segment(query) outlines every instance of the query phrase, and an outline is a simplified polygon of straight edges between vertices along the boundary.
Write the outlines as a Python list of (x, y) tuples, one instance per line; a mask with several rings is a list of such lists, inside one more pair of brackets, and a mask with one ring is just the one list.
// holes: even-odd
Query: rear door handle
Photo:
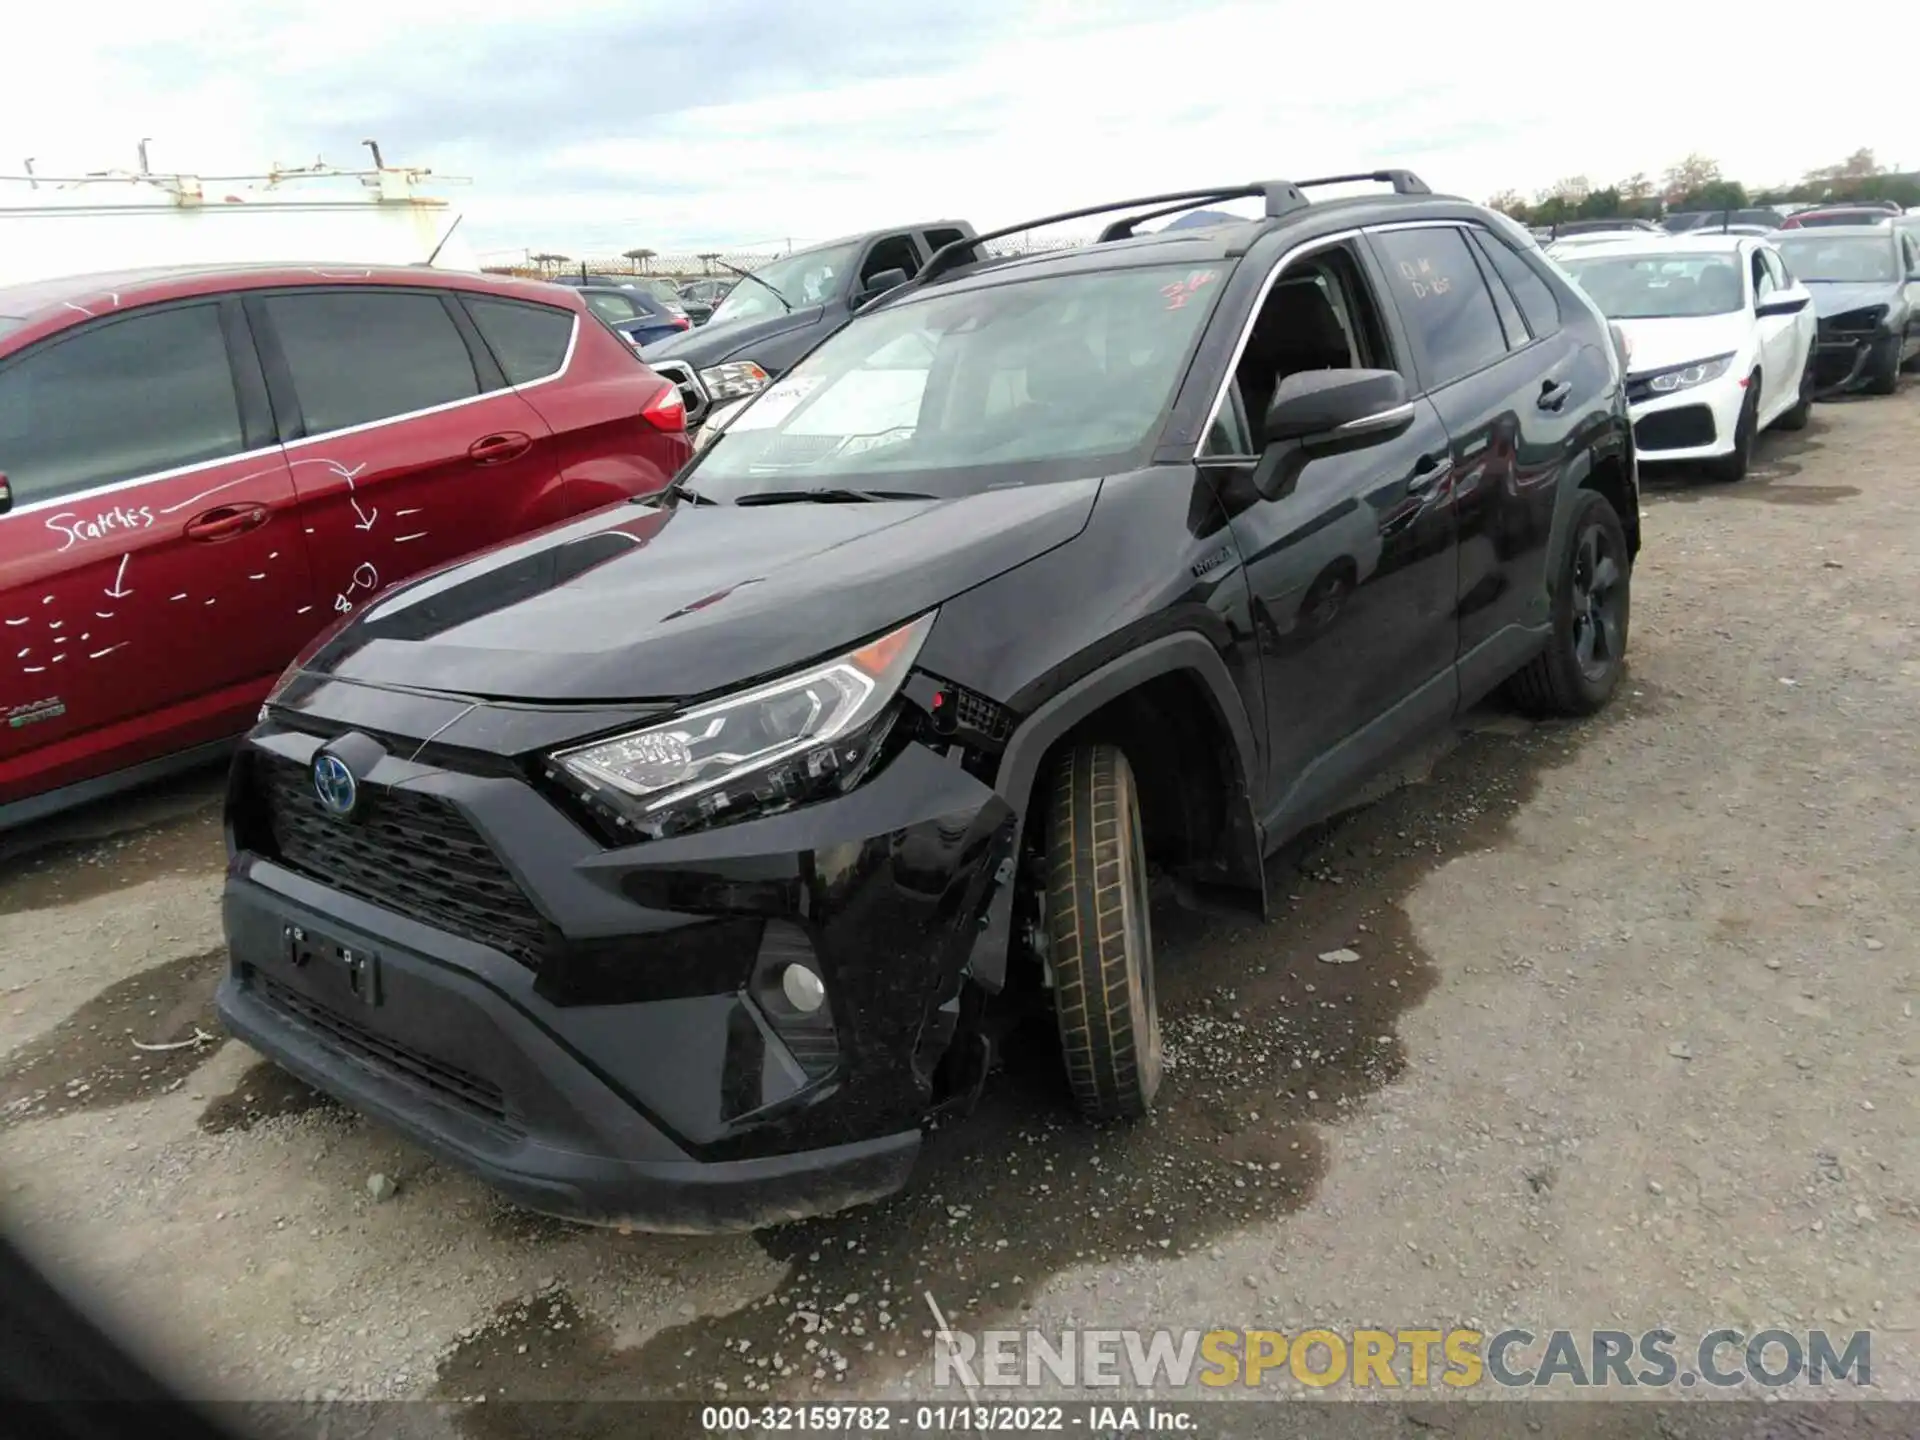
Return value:
[(532, 446), (532, 437), (522, 432), (505, 432), (487, 436), (475, 441), (468, 449), (469, 456), (476, 464), (496, 464), (516, 458), (526, 453)]
[(1554, 382), (1549, 380), (1543, 383), (1542, 388), (1536, 402), (1538, 408), (1544, 411), (1558, 412), (1572, 393), (1573, 387), (1569, 381)]
[(259, 527), (267, 522), (271, 513), (264, 505), (220, 505), (188, 520), (184, 530), (186, 537), (197, 541), (210, 543), (230, 539)]
[(1414, 468), (1414, 473), (1407, 483), (1406, 490), (1409, 495), (1422, 494), (1432, 489), (1450, 474), (1453, 467), (1450, 455), (1446, 453), (1430, 453), (1420, 457)]

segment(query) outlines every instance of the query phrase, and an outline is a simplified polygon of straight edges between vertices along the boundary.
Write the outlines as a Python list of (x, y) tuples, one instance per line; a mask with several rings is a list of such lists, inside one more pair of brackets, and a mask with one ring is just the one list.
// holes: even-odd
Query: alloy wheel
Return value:
[(1575, 549), (1572, 580), (1573, 655), (1584, 677), (1591, 683), (1600, 681), (1623, 658), (1622, 613), (1624, 568), (1621, 557), (1615, 553), (1611, 534), (1595, 523), (1583, 529)]

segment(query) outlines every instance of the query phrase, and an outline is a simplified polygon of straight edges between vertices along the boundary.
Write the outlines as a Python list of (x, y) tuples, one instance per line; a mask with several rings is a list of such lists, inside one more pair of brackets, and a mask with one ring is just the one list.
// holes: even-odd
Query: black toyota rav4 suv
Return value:
[[(870, 1200), (905, 1183), (930, 1116), (975, 1096), (1012, 1014), (1052, 1009), (1072, 1094), (1090, 1119), (1137, 1116), (1152, 1105), (1163, 1066), (1147, 901), (1150, 866), (1263, 903), (1263, 859), (1383, 761), (1503, 682), (1526, 708), (1576, 716), (1605, 705), (1621, 674), (1639, 510), (1619, 351), (1605, 321), (1508, 221), (1394, 170), (1367, 177), (1392, 191), (1309, 204), (1302, 181), (1155, 196), (1024, 225), (1127, 212), (1078, 250), (988, 259), (979, 236), (956, 241), (768, 386), (658, 498), (605, 511), (396, 588), (316, 643), (280, 682), (232, 770), (224, 1023), (288, 1069), (543, 1212), (658, 1230), (746, 1227)], [(1232, 199), (1263, 201), (1264, 217), (1138, 234), (1139, 221)]]

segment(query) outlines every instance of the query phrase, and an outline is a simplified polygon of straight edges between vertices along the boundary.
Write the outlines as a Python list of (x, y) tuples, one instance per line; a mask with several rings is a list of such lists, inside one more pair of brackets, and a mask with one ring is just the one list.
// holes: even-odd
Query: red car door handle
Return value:
[(184, 528), (187, 538), (204, 542), (215, 542), (232, 538), (263, 525), (269, 519), (270, 511), (263, 505), (229, 505), (212, 508), (191, 519)]
[(519, 432), (508, 432), (486, 436), (476, 441), (469, 447), (468, 454), (476, 464), (496, 464), (519, 457), (530, 449), (533, 442), (529, 435)]

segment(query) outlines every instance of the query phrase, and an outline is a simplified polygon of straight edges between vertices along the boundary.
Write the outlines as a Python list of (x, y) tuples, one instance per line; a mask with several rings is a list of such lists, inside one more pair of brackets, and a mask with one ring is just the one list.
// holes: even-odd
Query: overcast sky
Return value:
[(380, 140), (389, 163), (425, 164), (473, 183), (447, 187), (475, 247), (609, 254), (641, 244), (664, 252), (815, 239), (911, 219), (962, 216), (983, 227), (1112, 197), (1226, 181), (1405, 164), (1439, 188), (1479, 199), (1508, 186), (1530, 193), (1574, 172), (1602, 183), (1703, 151), (1746, 182), (1786, 181), (1862, 146), (1914, 167), (1911, 86), (1866, 83), (1880, 67), (1858, 23), (1827, 27), (1804, 6), (1767, 19), (1690, 0), (1651, 9), (1459, 0), (1444, 6), (1079, 0), (465, 0), (456, 7), (409, 0), (202, 0), (190, 7), (120, 4), (79, 25), (61, 5), (19, 7), (8, 18), (10, 62), (0, 94), (0, 174), (32, 155), (41, 174), (130, 166), (147, 135), (155, 170), (249, 173), (274, 162), (364, 164), (363, 136)]

